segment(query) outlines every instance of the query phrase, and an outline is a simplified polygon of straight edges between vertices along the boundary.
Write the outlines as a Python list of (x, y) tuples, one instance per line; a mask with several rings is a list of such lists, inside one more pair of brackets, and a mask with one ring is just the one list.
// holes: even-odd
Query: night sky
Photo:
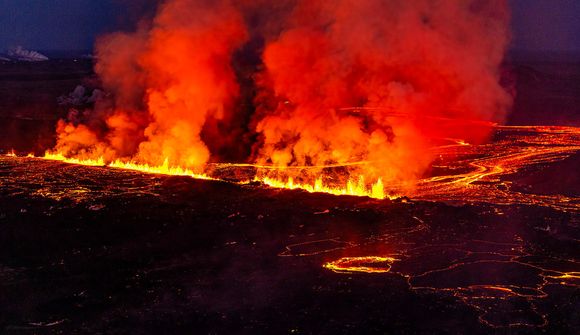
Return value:
[[(145, 12), (152, 7), (153, 0), (0, 0), (0, 50), (4, 50), (11, 46), (21, 45), (27, 48), (38, 50), (87, 50), (92, 48), (96, 36), (111, 31), (128, 28)], [(545, 51), (580, 51), (580, 0), (510, 0), (513, 18), (512, 22), (514, 38), (511, 49), (520, 50)]]

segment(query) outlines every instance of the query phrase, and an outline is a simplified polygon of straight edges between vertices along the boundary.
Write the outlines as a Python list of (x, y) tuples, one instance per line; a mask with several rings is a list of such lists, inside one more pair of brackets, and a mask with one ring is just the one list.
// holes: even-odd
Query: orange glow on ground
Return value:
[(45, 159), (65, 162), (66, 163), (82, 165), (89, 166), (105, 166), (104, 158), (90, 159), (69, 158), (59, 153), (52, 153), (46, 152), (43, 158)]
[[(352, 179), (348, 180), (345, 185), (339, 186), (333, 186), (324, 184), (321, 178), (316, 179), (312, 184), (294, 182), (293, 178), (283, 181), (267, 177), (260, 178), (256, 176), (254, 180), (270, 187), (295, 190), (296, 189), (304, 190), (311, 193), (324, 193), (336, 195), (364, 196), (377, 199), (394, 199), (396, 196), (386, 194), (381, 179), (369, 186), (366, 185), (362, 176), (356, 180)], [(87, 159), (69, 158), (60, 153), (54, 153), (46, 152), (43, 158), (73, 164), (89, 166), (104, 166), (121, 169), (157, 174), (183, 176), (187, 176), (198, 179), (213, 180), (220, 180), (217, 178), (213, 178), (205, 174), (196, 173), (191, 170), (186, 168), (170, 166), (167, 159), (162, 166), (152, 166), (135, 162), (125, 162), (118, 160), (108, 163), (101, 157), (94, 159)], [(248, 181), (241, 181), (240, 184), (246, 184)]]
[(255, 181), (259, 181), (266, 185), (276, 188), (289, 189), (297, 189), (304, 190), (311, 193), (326, 193), (334, 195), (366, 196), (371, 198), (380, 199), (388, 198), (393, 200), (396, 196), (387, 195), (385, 192), (384, 186), (380, 177), (371, 187), (367, 187), (361, 175), (356, 182), (352, 178), (343, 186), (332, 186), (324, 184), (321, 178), (316, 179), (313, 184), (294, 182), (292, 176), (285, 181), (267, 177), (261, 178), (256, 177)]
[[(122, 160), (109, 161), (102, 157), (68, 157), (59, 152), (47, 152), (40, 158), (81, 165), (108, 167), (154, 174), (186, 176), (198, 179), (224, 180), (230, 183), (243, 184), (253, 181), (275, 188), (341, 195), (368, 197), (376, 199), (394, 199), (404, 195), (417, 200), (440, 201), (471, 201), (507, 204), (519, 203), (545, 206), (564, 211), (576, 211), (580, 208), (575, 198), (559, 194), (550, 195), (522, 193), (511, 189), (511, 183), (501, 178), (506, 175), (510, 175), (534, 165), (545, 164), (562, 160), (580, 150), (578, 139), (580, 128), (567, 127), (521, 126), (497, 126), (496, 132), (523, 133), (516, 138), (528, 146), (513, 146), (513, 137), (508, 137), (495, 143), (474, 145), (454, 139), (452, 145), (448, 144), (432, 149), (442, 159), (435, 167), (445, 172), (434, 176), (420, 179), (410, 188), (405, 188), (400, 185), (380, 179), (365, 181), (364, 177), (354, 171), (340, 175), (326, 174), (325, 169), (329, 171), (355, 166), (357, 170), (363, 171), (370, 162), (366, 161), (352, 162), (322, 166), (317, 165), (307, 166), (285, 167), (243, 163), (212, 163), (206, 171), (189, 169), (178, 166), (170, 166), (168, 158), (161, 166)], [(236, 171), (250, 171), (236, 179), (222, 179), (217, 171)], [(18, 156), (12, 151), (5, 155), (12, 157)], [(474, 153), (482, 156), (475, 159), (470, 158)], [(453, 173), (458, 167), (461, 173)], [(26, 157), (35, 157), (31, 153)]]
[(46, 152), (43, 159), (61, 161), (66, 163), (89, 166), (104, 166), (121, 169), (136, 171), (154, 174), (172, 175), (181, 176), (187, 176), (198, 179), (214, 179), (204, 174), (194, 173), (192, 170), (179, 167), (175, 167), (169, 166), (167, 158), (161, 166), (151, 166), (147, 164), (141, 164), (134, 162), (123, 162), (119, 160), (114, 161), (107, 164), (104, 158), (100, 157), (96, 159), (86, 159), (68, 158), (61, 154), (57, 153), (52, 153)]
[(157, 166), (151, 166), (147, 164), (141, 164), (134, 162), (124, 162), (117, 160), (108, 164), (109, 167), (130, 170), (143, 172), (147, 173), (169, 175), (183, 176), (187, 176), (198, 179), (214, 180), (215, 179), (203, 174), (196, 173), (189, 169), (185, 169), (180, 167), (175, 167), (169, 166), (168, 160), (166, 159), (163, 165)]
[(389, 272), (392, 264), (396, 259), (391, 257), (381, 256), (363, 256), (359, 257), (344, 257), (334, 261), (325, 263), (323, 267), (338, 273), (353, 272), (378, 273), (384, 273)]

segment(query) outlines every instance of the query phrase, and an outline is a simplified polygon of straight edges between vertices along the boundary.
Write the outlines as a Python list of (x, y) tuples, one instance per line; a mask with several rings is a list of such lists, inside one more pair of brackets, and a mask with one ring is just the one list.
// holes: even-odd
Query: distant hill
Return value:
[(16, 46), (18, 47), (11, 48), (4, 54), (0, 54), (0, 60), (5, 61), (22, 61), (31, 62), (46, 61), (50, 59), (43, 54), (39, 53), (40, 52), (25, 49), (21, 46)]

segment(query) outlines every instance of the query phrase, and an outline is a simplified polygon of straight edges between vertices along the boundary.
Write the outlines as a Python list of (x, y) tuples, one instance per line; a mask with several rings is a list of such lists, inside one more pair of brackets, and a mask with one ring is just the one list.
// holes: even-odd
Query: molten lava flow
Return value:
[[(439, 201), (486, 202), (497, 204), (525, 204), (550, 207), (562, 211), (580, 211), (580, 200), (574, 197), (557, 194), (538, 194), (524, 193), (513, 190), (511, 184), (503, 179), (504, 176), (514, 175), (533, 166), (555, 162), (567, 158), (580, 150), (580, 128), (566, 127), (545, 127), (497, 126), (495, 135), (502, 138), (493, 143), (481, 145), (471, 145), (459, 139), (453, 139), (454, 145), (445, 144), (434, 149), (439, 159), (432, 167), (437, 172), (436, 176), (424, 178), (418, 181), (416, 187), (409, 196), (416, 200)], [(401, 189), (395, 184), (385, 184), (379, 179), (369, 187), (361, 175), (357, 180), (348, 175), (346, 181), (340, 183), (341, 178), (323, 179), (330, 173), (325, 171), (340, 170), (353, 166), (364, 166), (370, 162), (359, 162), (324, 166), (296, 166), (295, 172), (287, 173), (293, 167), (279, 167), (253, 164), (213, 163), (214, 168), (232, 171), (250, 170), (254, 177), (227, 178), (228, 182), (246, 184), (251, 180), (260, 182), (271, 187), (285, 189), (294, 189), (340, 195), (365, 196), (378, 199), (395, 198)], [(198, 173), (188, 169), (176, 166), (171, 166), (167, 159), (162, 165), (154, 166), (132, 162), (115, 161), (107, 162), (102, 158), (84, 160), (75, 158), (68, 158), (61, 154), (47, 152), (43, 158), (77, 164), (95, 166), (107, 166), (150, 173), (189, 176), (202, 179), (221, 179), (219, 172)], [(314, 182), (298, 181), (292, 177), (285, 179), (268, 177), (268, 175), (285, 175), (283, 174), (311, 176)], [(8, 156), (16, 156), (12, 151)]]
[(90, 159), (70, 158), (61, 153), (53, 153), (46, 151), (44, 157), (44, 159), (60, 161), (67, 163), (74, 164), (89, 166), (105, 166), (105, 162), (103, 157), (99, 157), (95, 159)]
[[(273, 188), (292, 189), (290, 190), (299, 189), (314, 193), (325, 193), (337, 195), (365, 196), (376, 199), (395, 198), (397, 197), (385, 194), (384, 186), (380, 179), (368, 189), (361, 175), (357, 182), (350, 180), (343, 186), (336, 186), (324, 185), (321, 178), (316, 180), (314, 184), (296, 183), (290, 178), (287, 182), (282, 182), (267, 177), (263, 178), (255, 177), (253, 181), (260, 182)], [(187, 176), (198, 179), (213, 180), (219, 180), (205, 174), (197, 173), (189, 169), (176, 166), (170, 166), (167, 158), (162, 165), (156, 166), (151, 166), (147, 164), (141, 164), (134, 162), (124, 162), (120, 160), (116, 160), (107, 164), (104, 158), (100, 157), (96, 159), (86, 159), (68, 158), (61, 154), (57, 154), (46, 152), (43, 159), (61, 161), (66, 163), (90, 166), (109, 166), (107, 167), (157, 174), (183, 176)], [(243, 181), (239, 181), (240, 185), (248, 183)], [(8, 157), (12, 155), (17, 156), (14, 154), (8, 154)], [(30, 155), (27, 157), (35, 157)]]
[(385, 194), (385, 189), (381, 179), (379, 178), (369, 189), (365, 184), (363, 176), (360, 176), (356, 182), (351, 179), (347, 181), (346, 185), (342, 186), (333, 186), (324, 184), (321, 178), (316, 179), (313, 184), (303, 183), (295, 183), (291, 176), (286, 182), (266, 177), (260, 178), (256, 176), (255, 180), (274, 188), (293, 189), (299, 189), (314, 193), (326, 193), (336, 195), (367, 196), (368, 197), (378, 199), (383, 199), (388, 198), (393, 199), (397, 197), (395, 196)]
[(84, 159), (68, 158), (61, 154), (54, 154), (46, 152), (43, 159), (61, 161), (66, 163), (89, 166), (107, 166), (112, 168), (116, 168), (155, 174), (183, 176), (187, 176), (198, 179), (204, 179), (208, 180), (215, 179), (203, 174), (196, 173), (188, 169), (180, 167), (174, 167), (169, 165), (169, 161), (166, 159), (162, 165), (156, 166), (151, 166), (147, 164), (141, 164), (133, 162), (124, 162), (117, 160), (106, 164), (104, 158), (100, 157), (96, 159)]
[[(549, 207), (563, 211), (580, 211), (580, 201), (574, 197), (557, 194), (534, 194), (513, 190), (512, 184), (501, 177), (513, 175), (530, 167), (562, 160), (580, 151), (580, 128), (569, 127), (525, 126), (497, 126), (495, 136), (500, 138), (493, 143), (482, 145), (454, 146), (444, 146), (436, 149), (441, 162), (436, 162), (435, 168), (441, 171), (438, 176), (420, 179), (412, 197), (419, 200), (445, 201), (484, 202), (498, 204), (523, 204)], [(462, 173), (452, 173), (457, 169)]]
[(108, 166), (113, 168), (117, 168), (156, 174), (172, 175), (181, 176), (187, 176), (198, 179), (214, 180), (216, 179), (203, 174), (196, 173), (191, 170), (185, 168), (179, 167), (175, 167), (169, 166), (169, 162), (167, 158), (162, 165), (158, 166), (150, 166), (147, 164), (141, 164), (133, 162), (123, 162), (119, 160), (110, 163)]
[(359, 257), (344, 257), (334, 261), (325, 263), (323, 267), (339, 273), (352, 272), (379, 273), (385, 273), (390, 271), (391, 266), (397, 259), (391, 257), (379, 256), (363, 256)]

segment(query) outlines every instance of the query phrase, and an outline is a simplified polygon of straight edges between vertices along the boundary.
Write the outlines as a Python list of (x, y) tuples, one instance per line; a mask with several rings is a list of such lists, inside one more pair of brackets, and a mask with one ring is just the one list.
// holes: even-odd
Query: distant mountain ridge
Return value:
[(20, 61), (33, 62), (46, 61), (50, 59), (43, 54), (39, 52), (31, 50), (26, 49), (21, 46), (17, 46), (12, 48), (11, 48), (4, 54), (0, 54), (0, 61)]

